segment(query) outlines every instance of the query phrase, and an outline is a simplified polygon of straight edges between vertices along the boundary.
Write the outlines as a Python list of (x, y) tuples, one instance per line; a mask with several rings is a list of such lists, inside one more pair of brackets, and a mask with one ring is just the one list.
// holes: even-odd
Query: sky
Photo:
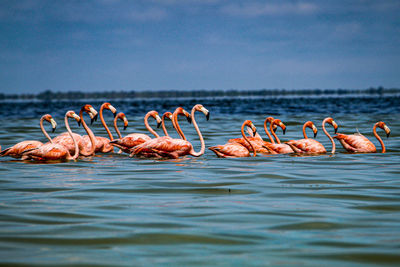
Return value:
[(0, 0), (0, 93), (32, 93), (46, 90), (61, 91), (94, 91), (153, 90), (212, 90), (280, 88), (291, 89), (315, 88), (328, 89), (342, 88), (359, 89), (382, 86), (400, 88), (400, 0), (373, 1), (369, 0), (334, 0), (274, 1), (248, 0), (244, 1), (228, 0), (102, 0), (94, 1)]

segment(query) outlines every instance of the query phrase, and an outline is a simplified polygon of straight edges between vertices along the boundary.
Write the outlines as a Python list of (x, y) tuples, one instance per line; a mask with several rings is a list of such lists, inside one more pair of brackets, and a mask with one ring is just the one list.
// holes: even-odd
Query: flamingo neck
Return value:
[(122, 138), (122, 136), (119, 130), (117, 125), (117, 121), (119, 117), (117, 115), (114, 119), (114, 128), (119, 138)]
[(83, 118), (83, 110), (81, 110), (79, 114), (79, 117), (80, 115), (82, 125), (87, 133), (90, 139), (91, 143), (91, 147), (87, 155), (94, 155), (95, 150), (96, 146), (95, 136), (94, 135), (90, 128), (87, 125)]
[(178, 116), (179, 112), (174, 112), (173, 115), (173, 122), (174, 128), (175, 128), (177, 132), (183, 140), (187, 140), (180, 127), (178, 121)]
[(386, 151), (385, 145), (384, 145), (383, 141), (377, 133), (377, 131), (376, 133), (378, 123), (376, 123), (373, 128), (373, 133), (374, 135), (377, 139), (381, 145), (382, 147), (382, 153), (385, 153)]
[(334, 141), (330, 134), (328, 133), (325, 127), (325, 123), (327, 122), (327, 119), (324, 119), (322, 123), (322, 128), (324, 132), (330, 140), (332, 144), (332, 148), (331, 153), (334, 154), (336, 149), (336, 146)]
[(149, 111), (145, 116), (144, 119), (144, 123), (147, 130), (151, 133), (157, 138), (160, 136), (150, 127), (150, 126), (148, 122), (148, 119), (151, 115)]
[(102, 124), (106, 130), (109, 137), (112, 142), (113, 138), (113, 137), (104, 119), (103, 114), (104, 104), (103, 104), (100, 109), (99, 114), (100, 119)]
[(165, 115), (163, 115), (162, 118), (162, 129), (165, 135), (165, 136), (169, 136), (169, 135), (166, 128), (165, 123)]
[(308, 136), (306, 135), (307, 121), (303, 126), (303, 135), (305, 139), (308, 139)]
[(264, 129), (267, 135), (270, 140), (271, 143), (274, 144), (275, 144), (275, 142), (268, 130), (267, 123), (268, 123), (268, 119), (265, 119), (264, 124)]
[(79, 154), (79, 148), (78, 144), (75, 139), (70, 128), (68, 120), (68, 116), (66, 115), (64, 119), (66, 128), (68, 133), (73, 141), (74, 146), (75, 150), (74, 154), (71, 159), (74, 160), (76, 160), (78, 158)]
[(43, 125), (44, 117), (43, 115), (40, 120), (40, 126), (41, 130), (45, 136), (49, 141), (50, 143), (54, 143), (53, 142), (51, 138), (48, 134), (46, 130), (45, 130)]
[(273, 129), (274, 124), (275, 125), (274, 121), (270, 123), (270, 128), (271, 132), (275, 139), (277, 144), (281, 144), (280, 140), (277, 136)]
[(191, 112), (192, 122), (194, 127), (196, 131), (199, 136), (201, 144), (201, 148), (199, 152), (195, 152), (193, 148), (193, 145), (190, 154), (193, 156), (198, 157), (204, 154), (205, 150), (205, 143), (202, 135), (196, 121), (195, 120), (195, 111), (196, 111), (195, 107), (193, 107)]
[[(256, 151), (253, 145), (249, 140), (245, 134), (244, 131), (244, 127), (245, 129), (246, 124), (243, 124), (241, 128), (241, 132), (243, 137), (245, 140), (250, 146), (253, 151), (253, 157), (256, 157)], [(250, 151), (249, 152), (250, 154)]]

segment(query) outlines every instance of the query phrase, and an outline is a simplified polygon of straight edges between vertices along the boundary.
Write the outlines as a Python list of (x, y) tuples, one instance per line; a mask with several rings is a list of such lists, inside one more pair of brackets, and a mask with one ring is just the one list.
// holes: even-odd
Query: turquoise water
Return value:
[[(262, 123), (265, 117), (272, 114), (287, 124), (287, 132), (285, 136), (278, 130), (282, 141), (301, 138), (301, 126), (307, 120), (313, 120), (319, 129), (317, 139), (330, 150), (330, 145), (320, 126), (323, 117), (332, 116), (339, 125), (339, 133), (360, 132), (371, 138), (373, 124), (381, 119), (393, 130), (389, 139), (384, 138), (387, 148), (387, 154), (348, 154), (337, 141), (337, 153), (310, 157), (287, 155), (259, 156), (255, 158), (219, 159), (209, 150), (200, 158), (187, 157), (177, 160), (152, 160), (138, 159), (116, 154), (101, 155), (72, 162), (49, 164), (40, 164), (0, 157), (0, 265), (37, 266), (149, 266), (154, 265), (181, 266), (266, 266), (365, 266), (400, 265), (400, 137), (400, 115), (397, 97), (375, 102), (359, 100), (352, 113), (348, 113), (350, 99), (315, 101), (311, 107), (294, 99), (291, 106), (281, 107), (273, 100), (254, 100), (255, 111), (239, 101), (231, 103), (208, 100), (199, 101), (212, 112), (210, 122), (199, 113), (196, 118), (205, 138), (206, 146), (224, 144), (229, 138), (240, 137), (239, 127), (245, 119), (251, 119), (264, 137)], [(45, 141), (38, 127), (39, 114), (52, 113), (59, 125), (56, 134), (63, 132), (63, 113), (70, 108), (77, 110), (80, 104), (54, 103), (45, 108), (39, 103), (29, 104), (29, 114), (22, 109), (17, 113), (1, 118), (0, 142), (3, 148), (29, 138)], [(144, 113), (138, 111), (156, 108), (160, 113), (171, 107), (159, 105), (152, 107), (149, 102), (142, 103), (137, 110), (131, 102), (113, 103), (118, 110), (126, 113), (131, 126), (123, 134), (134, 132), (145, 132), (142, 122)], [(192, 126), (182, 121), (182, 128), (198, 150), (199, 143)], [(93, 126), (95, 133), (105, 136), (105, 132), (97, 121)], [(111, 114), (105, 113), (107, 121), (112, 119)], [(8, 113), (3, 104), (2, 114)], [(177, 106), (180, 101), (168, 103)], [(97, 110), (101, 103), (94, 103)], [(71, 124), (80, 133), (84, 132)], [(51, 112), (55, 105), (58, 109)]]

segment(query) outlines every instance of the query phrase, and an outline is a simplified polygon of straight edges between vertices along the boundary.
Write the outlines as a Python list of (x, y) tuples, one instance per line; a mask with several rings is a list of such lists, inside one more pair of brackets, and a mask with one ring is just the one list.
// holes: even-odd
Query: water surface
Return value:
[[(200, 158), (187, 157), (177, 160), (143, 160), (116, 154), (101, 155), (72, 162), (40, 164), (7, 158), (0, 158), (0, 265), (55, 266), (145, 266), (158, 265), (181, 266), (196, 265), (219, 266), (323, 266), (367, 266), (398, 265), (400, 261), (400, 169), (399, 165), (400, 145), (400, 102), (398, 97), (369, 98), (363, 97), (332, 99), (323, 97), (310, 99), (299, 98), (219, 99), (132, 101), (111, 102), (117, 109), (126, 113), (131, 126), (122, 134), (133, 132), (145, 132), (142, 121), (146, 110), (155, 109), (161, 113), (179, 105), (189, 109), (197, 102), (203, 103), (211, 112), (211, 119), (207, 122), (201, 113), (196, 117), (208, 146), (223, 144), (230, 138), (240, 136), (239, 128), (244, 119), (252, 119), (263, 136), (262, 123), (266, 116), (273, 115), (286, 123), (288, 132), (284, 137), (278, 129), (281, 140), (301, 139), (301, 126), (307, 120), (315, 121), (319, 129), (317, 139), (330, 150), (331, 146), (320, 126), (324, 117), (332, 116), (339, 125), (339, 133), (353, 133), (359, 131), (378, 144), (372, 137), (372, 125), (379, 120), (384, 120), (393, 132), (389, 139), (384, 138), (387, 148), (387, 154), (347, 154), (338, 142), (338, 153), (309, 157), (298, 157), (291, 155), (259, 156), (255, 158), (219, 159), (209, 150)], [(69, 108), (78, 111), (83, 102), (69, 103), (37, 103), (4, 103), (0, 109), (1, 118), (0, 143), (4, 148), (23, 140), (30, 139), (45, 141), (38, 128), (38, 118), (45, 113), (52, 113), (59, 125), (57, 133), (63, 132), (63, 115)], [(182, 121), (182, 128), (198, 150), (199, 142), (192, 126)], [(105, 132), (97, 121), (93, 126), (95, 133), (105, 136)], [(71, 124), (76, 132), (83, 133), (75, 124)], [(106, 112), (106, 121), (112, 120), (112, 115)], [(101, 102), (91, 102), (97, 110)]]

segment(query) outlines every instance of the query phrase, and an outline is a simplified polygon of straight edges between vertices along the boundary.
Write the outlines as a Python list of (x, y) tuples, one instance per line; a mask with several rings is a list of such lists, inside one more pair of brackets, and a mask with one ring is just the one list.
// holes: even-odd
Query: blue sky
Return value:
[(305, 88), (367, 88), (371, 86), (400, 87), (400, 0), (373, 1), (365, 0), (305, 1), (165, 0), (127, 1), (109, 0), (90, 1), (0, 0), (0, 92), (7, 93), (39, 92), (48, 89), (56, 91), (164, 90), (218, 89)]

